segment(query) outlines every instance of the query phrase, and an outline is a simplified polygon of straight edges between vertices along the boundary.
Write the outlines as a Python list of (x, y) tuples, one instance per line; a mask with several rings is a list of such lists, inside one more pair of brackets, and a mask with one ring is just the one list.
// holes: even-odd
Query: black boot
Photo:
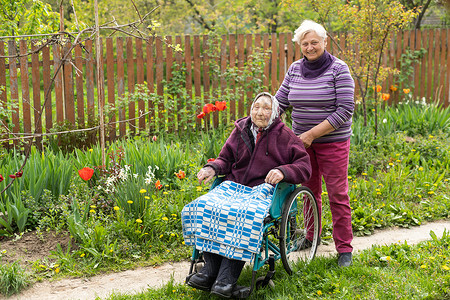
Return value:
[(222, 261), (222, 256), (215, 254), (207, 252), (203, 252), (203, 257), (205, 261), (205, 264), (201, 270), (197, 273), (192, 276), (187, 283), (190, 286), (200, 290), (209, 291), (211, 287), (215, 281)]
[(246, 262), (237, 260), (232, 260), (227, 258), (223, 258), (222, 263), (220, 267), (219, 273), (215, 282), (211, 288), (211, 293), (225, 298), (230, 298), (235, 287), (238, 279), (243, 268)]

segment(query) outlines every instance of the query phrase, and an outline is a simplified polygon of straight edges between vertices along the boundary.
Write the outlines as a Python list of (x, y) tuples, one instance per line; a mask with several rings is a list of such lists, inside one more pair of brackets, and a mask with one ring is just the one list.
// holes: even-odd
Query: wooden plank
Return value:
[[(99, 107), (103, 107), (103, 111), (104, 113), (105, 99), (105, 83), (104, 85), (105, 80), (105, 76), (104, 71), (105, 63), (103, 47), (103, 40), (101, 37), (99, 41), (100, 47), (100, 48), (97, 55), (99, 55), (99, 63), (101, 67), (99, 70), (99, 82), (97, 82), (97, 87), (100, 85), (103, 89), (100, 94), (101, 98), (99, 100), (99, 104), (98, 102)], [(105, 117), (103, 114), (103, 124), (105, 124)], [(97, 89), (97, 94), (98, 96), (99, 92)]]
[[(243, 34), (238, 34), (237, 38), (238, 56), (238, 62), (237, 67), (238, 65), (239, 74), (241, 75), (244, 67), (245, 53), (244, 54), (245, 49), (244, 36)], [(237, 118), (240, 118), (244, 116), (244, 103), (245, 99), (244, 95), (245, 95), (243, 90), (244, 88), (243, 83), (240, 83), (239, 89), (240, 88), (241, 89), (240, 96), (238, 104), (238, 113)]]
[(300, 45), (296, 42), (294, 43), (295, 49), (295, 58), (294, 60), (296, 61), (302, 58), (303, 56), (301, 52), (301, 50)]
[[(178, 111), (178, 113), (174, 114), (174, 118), (175, 122), (177, 125), (177, 129), (178, 133), (182, 133), (184, 128), (184, 124), (182, 124), (182, 120), (180, 112), (180, 110), (184, 108), (186, 99), (180, 95), (180, 93), (179, 92), (176, 96), (176, 101), (174, 101), (174, 111)], [(177, 65), (177, 70), (179, 71), (182, 65), (183, 59), (183, 55), (182, 57), (183, 52), (174, 50), (175, 54), (175, 61)], [(175, 45), (176, 49), (181, 48), (182, 43), (181, 36), (180, 37), (179, 35), (175, 37)]]
[(86, 58), (86, 90), (87, 110), (88, 126), (92, 126), (96, 121), (95, 105), (94, 88), (94, 64), (93, 45), (93, 41), (89, 39), (85, 42), (85, 46), (87, 51)]
[(277, 76), (278, 66), (277, 59), (278, 61), (277, 45), (276, 40), (277, 42), (277, 37), (276, 33), (272, 33), (271, 36), (271, 48), (272, 52), (271, 69), (271, 86), (270, 93), (275, 93), (278, 89), (279, 85)]
[[(255, 34), (254, 41), (254, 45), (255, 53), (258, 53), (258, 55), (262, 55), (263, 51), (262, 44), (262, 35), (260, 34)], [(259, 78), (263, 84), (264, 80), (264, 69), (259, 71), (261, 71), (261, 77)], [(263, 85), (262, 87), (265, 92), (266, 89)]]
[[(116, 37), (116, 46), (117, 52), (116, 56), (117, 64), (117, 90), (119, 99), (124, 97), (125, 93), (125, 69), (124, 48), (123, 44), (124, 42), (122, 37)], [(126, 136), (126, 123), (122, 121), (126, 120), (126, 109), (122, 107), (118, 110), (119, 126), (119, 136), (122, 138)]]
[[(154, 93), (154, 38), (150, 36), (146, 43), (146, 47), (147, 79), (147, 86), (150, 93)], [(150, 113), (148, 118), (149, 122), (149, 134), (153, 134), (155, 130), (155, 107), (153, 101), (148, 101), (148, 109)]]
[[(135, 90), (135, 79), (134, 66), (133, 49), (133, 39), (130, 37), (126, 37), (126, 57), (127, 75), (128, 91), (129, 95), (133, 94)], [(130, 100), (128, 107), (128, 115), (129, 121), (127, 122), (129, 125), (129, 129), (132, 135), (136, 135), (136, 120), (133, 119), (136, 117), (136, 107), (134, 102)]]
[(45, 129), (48, 134), (53, 126), (52, 119), (53, 112), (52, 111), (52, 101), (51, 84), (50, 61), (50, 50), (48, 46), (47, 46), (42, 49), (43, 69), (43, 80), (44, 94), (45, 100), (44, 98), (45, 120)]
[[(232, 69), (236, 67), (236, 35), (232, 34), (233, 35), (229, 35), (229, 68)], [(229, 109), (230, 115), (230, 122), (234, 122), (236, 119), (236, 102), (235, 97), (231, 97), (229, 105), (230, 111)], [(229, 85), (233, 92), (234, 95), (235, 93), (235, 84), (236, 84), (234, 80), (230, 80)]]
[(64, 103), (65, 117), (71, 124), (75, 125), (75, 115), (74, 102), (73, 79), (72, 54), (70, 50), (71, 46), (71, 43), (66, 43), (64, 47), (64, 54), (63, 58), (65, 58), (63, 67), (64, 75), (63, 73), (64, 83)]
[[(156, 44), (156, 76), (157, 90), (157, 94), (162, 98), (164, 95), (163, 76), (164, 78), (164, 66), (163, 47), (162, 49), (163, 44), (160, 38), (155, 38)], [(157, 121), (158, 119), (158, 124), (157, 131), (165, 131), (165, 119), (163, 115), (164, 106), (164, 102), (160, 101), (158, 104), (158, 114)]]
[(432, 83), (433, 75), (432, 69), (433, 71), (432, 65), (433, 67), (433, 61), (434, 47), (434, 30), (429, 30), (428, 35), (429, 33), (428, 42), (429, 40), (428, 47), (428, 52), (427, 59), (428, 57), (427, 64), (427, 92), (426, 101), (429, 102), (433, 99), (430, 98), (433, 96), (433, 87)]
[[(18, 133), (20, 128), (19, 111), (19, 106), (18, 108), (19, 101), (17, 69), (16, 57), (17, 53), (16, 48), (16, 44), (14, 40), (10, 40), (8, 43), (9, 56), (13, 57), (9, 59), (10, 81), (10, 95), (11, 103), (16, 103), (17, 107), (13, 109), (12, 118), (12, 125), (13, 123), (12, 132), (14, 133)], [(16, 139), (13, 143), (15, 145), (19, 144)]]
[(186, 35), (184, 45), (184, 58), (186, 70), (186, 81), (185, 86), (187, 94), (188, 99), (185, 99), (185, 103), (186, 107), (184, 118), (190, 121), (181, 125), (186, 125), (186, 131), (192, 131), (193, 129), (191, 125), (193, 124), (192, 117), (196, 119), (195, 114), (195, 110), (193, 116), (188, 112), (192, 111), (192, 106), (189, 104), (193, 103), (192, 92), (192, 73), (191, 40), (189, 35)]
[[(402, 52), (402, 39), (403, 33), (399, 31), (396, 37), (396, 43), (395, 48), (396, 46), (395, 59), (395, 65), (398, 70), (400, 70), (400, 59)], [(403, 101), (404, 97), (404, 94), (402, 90), (401, 94), (400, 93), (400, 91), (405, 87), (399, 85), (398, 88), (399, 93), (395, 94), (394, 95), (393, 99), (393, 103), (397, 103), (400, 101), (398, 100)], [(399, 95), (401, 95), (403, 96), (399, 97)]]
[[(38, 134), (42, 134), (42, 121), (41, 117), (42, 113), (41, 102), (41, 91), (40, 86), (41, 82), (40, 77), (39, 53), (34, 53), (31, 55), (32, 69), (32, 75), (33, 95), (34, 117), (34, 132)], [(35, 140), (37, 148), (42, 150), (42, 137), (36, 137)], [(37, 51), (36, 41), (31, 41), (31, 51)]]
[[(286, 68), (286, 54), (285, 35), (284, 33), (280, 33), (279, 36), (279, 44), (278, 42), (279, 48), (279, 74), (278, 76), (280, 85), (283, 81), (285, 76)], [(277, 86), (275, 91), (278, 90), (279, 86)]]
[[(173, 66), (174, 59), (172, 46), (173, 42), (171, 36), (167, 36), (166, 39), (166, 75), (166, 82), (170, 82), (172, 78)], [(174, 132), (176, 129), (176, 124), (174, 124), (174, 107), (175, 101), (172, 100), (172, 103), (169, 103), (171, 99), (174, 99), (175, 95), (171, 94), (167, 99), (168, 101), (165, 106), (164, 113), (165, 117), (168, 121), (168, 129), (167, 127), (168, 132)]]
[[(270, 69), (271, 67), (270, 62), (271, 60), (270, 55), (265, 55), (264, 64), (264, 76), (263, 83), (265, 91), (268, 92), (270, 91)], [(263, 49), (264, 53), (268, 53), (267, 52), (270, 48), (270, 37), (267, 33), (263, 35)]]
[(25, 133), (31, 134), (31, 105), (29, 89), (28, 62), (28, 56), (26, 55), (28, 51), (28, 46), (26, 40), (20, 40), (19, 42), (20, 54), (22, 55), (19, 60), (20, 60), (20, 76), (21, 80), (22, 102), (22, 116), (24, 134)]
[[(201, 100), (201, 58), (200, 43), (200, 39), (199, 35), (194, 35), (193, 53), (194, 69), (193, 76), (194, 74), (194, 90), (195, 96), (194, 100), (196, 104), (196, 114), (200, 113), (202, 111)], [(202, 125), (201, 124), (201, 119), (197, 119), (197, 129), (200, 129)]]
[[(144, 85), (145, 80), (144, 75), (144, 65), (143, 48), (142, 39), (136, 38), (135, 40), (136, 46), (135, 44), (136, 52), (136, 60), (137, 84), (142, 85), (140, 86)], [(145, 113), (145, 103), (141, 98), (138, 102), (139, 128), (139, 132), (145, 132), (145, 116), (140, 116)]]
[[(209, 53), (210, 49), (209, 48), (209, 42), (208, 37), (207, 35), (203, 35), (203, 51), (202, 49), (203, 57), (202, 63), (203, 67), (203, 98), (204, 104), (205, 104), (209, 103), (210, 99), (210, 80), (209, 71), (210, 73), (209, 64), (210, 64), (209, 59), (210, 61)], [(205, 128), (209, 128), (210, 126), (211, 118), (211, 114), (207, 114), (204, 118), (205, 123)]]
[[(419, 99), (421, 96), (421, 89), (423, 89), (422, 83), (421, 85), (420, 82), (420, 76), (421, 78), (420, 69), (420, 63), (421, 59), (419, 59), (419, 62), (415, 63), (414, 68), (414, 84), (416, 92), (415, 94)], [(414, 31), (415, 35), (415, 41), (414, 48), (416, 51), (420, 51), (421, 47), (421, 32), (420, 30), (416, 30)]]
[[(395, 67), (395, 37), (394, 33), (391, 33), (388, 48), (389, 65), (393, 70)], [(388, 77), (389, 86), (390, 90), (391, 97), (388, 101), (388, 105), (391, 105), (393, 101), (394, 95), (395, 95), (399, 93), (398, 88), (398, 84), (395, 79), (392, 73), (390, 73)], [(397, 87), (397, 91), (394, 91), (395, 87)]]
[(440, 56), (440, 43), (439, 39), (440, 35), (440, 29), (435, 29), (434, 50), (434, 62), (433, 83), (433, 92), (432, 97), (433, 101), (439, 101), (438, 97), (439, 97), (440, 90), (439, 81), (440, 76), (439, 74)]
[(286, 65), (288, 69), (293, 62), (294, 60), (294, 46), (292, 40), (292, 33), (287, 33), (286, 36), (287, 52), (287, 56)]
[[(106, 40), (106, 61), (107, 73), (106, 71), (107, 95), (108, 103), (111, 107), (116, 108), (115, 97), (115, 85), (114, 58), (114, 53), (113, 38), (109, 37)], [(115, 123), (116, 121), (116, 113), (110, 113), (108, 116), (108, 132), (107, 137), (109, 141), (113, 141), (116, 139), (116, 135), (117, 127)]]
[(420, 97), (426, 97), (427, 89), (427, 73), (426, 75), (428, 57), (429, 53), (429, 49), (427, 48), (428, 42), (428, 37), (429, 31), (427, 30), (422, 30), (422, 46), (427, 50), (423, 57), (421, 61), (420, 67), (421, 69), (420, 74), (421, 72), (421, 88)]
[[(61, 60), (61, 46), (56, 43), (53, 47), (53, 60), (54, 64), (53, 68), (53, 72), (55, 88), (55, 98), (56, 116), (56, 120), (57, 124), (61, 124), (64, 120), (64, 111), (63, 104), (64, 106), (63, 85), (63, 68)], [(87, 78), (87, 82), (90, 80)]]
[[(211, 97), (212, 95), (211, 103), (215, 104), (215, 102), (219, 100), (219, 80), (221, 61), (219, 43), (220, 38), (218, 37), (213, 39), (212, 46), (214, 50), (214, 55), (211, 59), (215, 62), (213, 62), (213, 67), (214, 69), (212, 73), (212, 86)], [(223, 112), (214, 111), (212, 115), (213, 117), (213, 128), (217, 128), (219, 125), (219, 114), (223, 114)]]
[(448, 28), (447, 31), (447, 38), (445, 39), (447, 42), (447, 88), (445, 89), (447, 94), (446, 99), (448, 99), (444, 102), (444, 106), (447, 107), (450, 105), (450, 41), (449, 43), (450, 37), (450, 28)]
[(440, 88), (439, 103), (444, 104), (446, 97), (445, 99), (446, 93), (446, 85), (445, 81), (446, 75), (445, 71), (446, 71), (445, 65), (446, 57), (446, 44), (447, 42), (446, 31), (445, 29), (441, 29), (441, 36), (439, 40), (440, 46), (440, 54), (441, 56), (439, 65), (440, 83)]
[[(247, 34), (246, 37), (246, 58), (247, 64), (251, 64), (253, 59), (252, 57), (253, 53), (253, 38), (252, 34)], [(248, 87), (250, 88), (246, 88), (246, 102), (244, 103), (246, 114), (247, 115), (249, 115), (253, 98), (254, 98), (254, 87)], [(252, 78), (251, 77), (247, 77), (247, 84), (251, 83)]]
[[(7, 97), (6, 80), (6, 76), (1, 76), (0, 77), (0, 108), (5, 109), (7, 109), (8, 105), (7, 104)], [(0, 42), (0, 74), (4, 74), (6, 75), (6, 59), (1, 56), (5, 56), (5, 48), (4, 43), (1, 39)], [(8, 141), (4, 141), (1, 145), (4, 149), (7, 149), (9, 145)], [(0, 134), (0, 139), (5, 139), (9, 136), (7, 135)]]
[(83, 62), (82, 49), (79, 43), (75, 48), (75, 64), (76, 68), (75, 73), (76, 82), (77, 104), (77, 112), (78, 124), (80, 128), (85, 128), (85, 114), (84, 91), (83, 84), (84, 86), (83, 66)]
[[(182, 50), (176, 51), (174, 49), (175, 55), (175, 60), (178, 66), (180, 67), (183, 61), (183, 52)], [(175, 38), (175, 46), (177, 50), (179, 46), (181, 49), (182, 44), (182, 40), (180, 35), (177, 35)]]
[[(228, 57), (227, 48), (227, 37), (226, 35), (222, 35), (221, 43), (220, 48), (220, 74), (224, 74), (227, 68)], [(228, 89), (228, 84), (224, 76), (223, 78), (223, 75), (220, 79), (221, 93), (222, 96), (226, 94)], [(226, 124), (228, 123), (229, 109), (229, 103), (227, 103), (228, 108), (227, 110), (222, 112), (221, 115), (221, 120), (222, 124)]]

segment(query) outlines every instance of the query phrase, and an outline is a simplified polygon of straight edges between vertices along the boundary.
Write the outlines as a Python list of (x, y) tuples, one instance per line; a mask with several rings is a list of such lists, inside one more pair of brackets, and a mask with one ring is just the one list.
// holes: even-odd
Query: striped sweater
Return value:
[(292, 117), (292, 128), (295, 134), (298, 135), (309, 130), (323, 121), (328, 120), (335, 130), (328, 134), (314, 140), (314, 143), (324, 143), (344, 141), (349, 139), (351, 135), (352, 116), (354, 108), (354, 92), (355, 86), (348, 67), (342, 60), (333, 57), (334, 61), (324, 73), (314, 78), (306, 78), (302, 75), (301, 68), (304, 58), (293, 63), (289, 68), (284, 80), (275, 96), (279, 102), (281, 112), (284, 112), (289, 106), (293, 106)]

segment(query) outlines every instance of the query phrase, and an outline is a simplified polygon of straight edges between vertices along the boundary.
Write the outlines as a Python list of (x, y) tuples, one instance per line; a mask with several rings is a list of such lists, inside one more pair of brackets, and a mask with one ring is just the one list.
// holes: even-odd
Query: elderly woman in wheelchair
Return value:
[[(200, 184), (209, 182), (214, 176), (222, 176), (222, 183), (183, 208), (182, 215), (183, 233), (186, 244), (194, 246), (194, 255), (202, 254), (204, 266), (195, 272), (191, 270), (186, 282), (189, 286), (228, 298), (236, 295), (236, 284), (245, 263), (250, 261), (266, 263), (259, 254), (263, 248), (280, 259), (280, 252), (287, 256), (290, 250), (302, 249), (300, 243), (306, 241), (306, 232), (300, 242), (296, 226), (297, 198), (292, 200), (285, 214), (281, 210), (286, 206), (285, 199), (276, 199), (275, 195), (280, 182), (289, 183), (281, 192), (285, 198), (295, 190), (295, 185), (307, 181), (312, 173), (309, 157), (300, 139), (280, 120), (277, 100), (267, 92), (256, 95), (251, 107), (250, 116), (235, 121), (235, 128), (227, 140), (216, 160), (208, 163), (198, 172), (197, 176)], [(269, 223), (277, 228), (284, 214), (286, 235), (277, 238), (284, 241), (284, 249), (280, 249), (265, 237)], [(268, 214), (272, 216), (272, 220), (267, 219)], [(272, 202), (277, 202), (278, 210)], [(316, 241), (318, 231), (315, 227)], [(301, 210), (298, 215), (304, 215)], [(310, 227), (315, 224), (305, 224)]]

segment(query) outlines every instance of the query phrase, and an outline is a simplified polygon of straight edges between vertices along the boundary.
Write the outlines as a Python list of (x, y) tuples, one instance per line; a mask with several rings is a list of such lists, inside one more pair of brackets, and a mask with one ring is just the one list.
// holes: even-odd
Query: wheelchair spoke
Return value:
[(282, 221), (280, 229), (280, 251), (283, 264), (287, 272), (291, 275), (294, 264), (298, 262), (307, 263), (313, 259), (317, 250), (320, 227), (319, 229), (318, 210), (317, 205), (314, 197), (311, 191), (305, 187), (299, 187), (292, 193), (286, 202), (283, 211)]

